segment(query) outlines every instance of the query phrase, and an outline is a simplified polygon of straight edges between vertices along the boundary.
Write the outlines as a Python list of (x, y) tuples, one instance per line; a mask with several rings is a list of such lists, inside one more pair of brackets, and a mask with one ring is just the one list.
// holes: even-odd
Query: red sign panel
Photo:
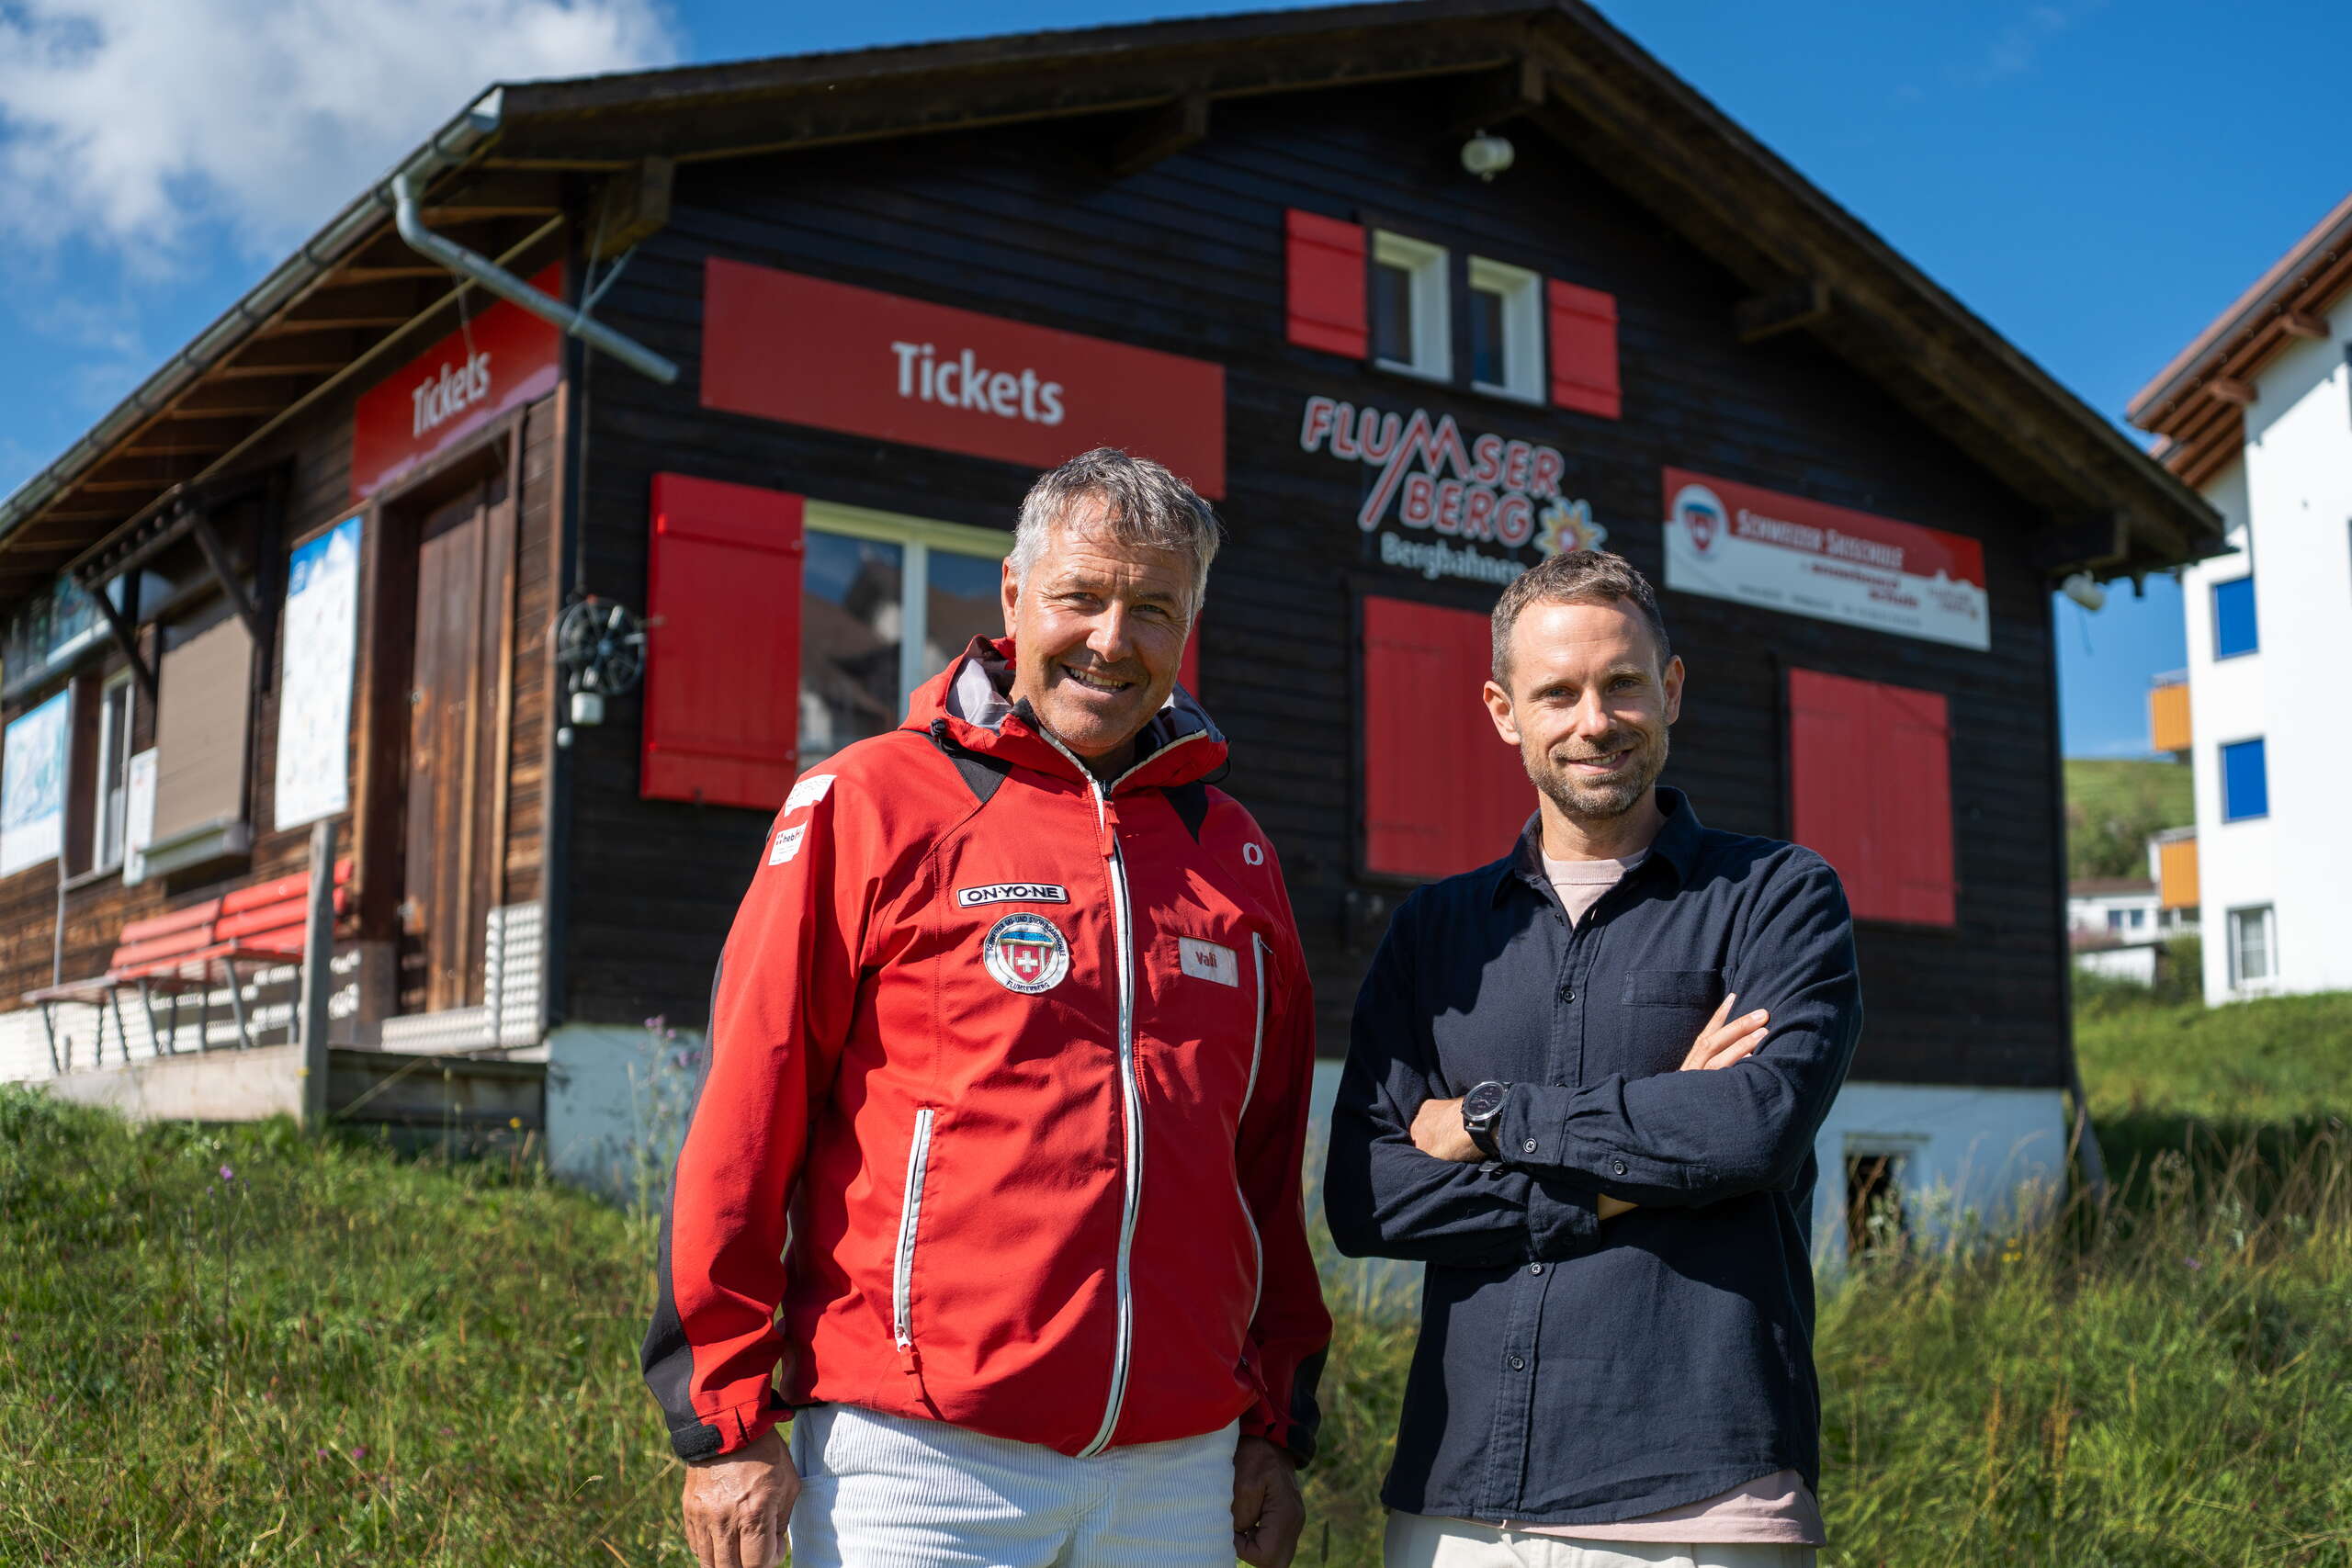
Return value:
[(1107, 445), (1156, 459), (1209, 497), (1222, 496), (1225, 486), (1224, 370), (1220, 365), (714, 257), (707, 263), (701, 398), (707, 407), (1038, 468), (1050, 467), (1088, 449)]
[[(560, 373), (560, 332), (550, 322), (500, 299), (362, 395), (355, 409), (350, 484), (354, 499), (362, 498), (393, 482), (510, 411), (552, 391)], [(562, 270), (559, 262), (530, 280), (540, 291), (561, 298)]]

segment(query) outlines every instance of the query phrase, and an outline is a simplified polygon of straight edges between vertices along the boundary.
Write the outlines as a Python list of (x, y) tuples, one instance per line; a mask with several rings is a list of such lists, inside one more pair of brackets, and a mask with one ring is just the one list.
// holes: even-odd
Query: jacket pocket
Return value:
[(1628, 971), (1624, 976), (1622, 1001), (1625, 1006), (1652, 1006), (1713, 1009), (1723, 998), (1724, 987), (1721, 970), (1679, 970), (1651, 969)]
[(933, 1107), (918, 1109), (910, 1142), (892, 1274), (892, 1331), (897, 1348), (903, 1353), (912, 1350), (911, 1281), (934, 1113)]

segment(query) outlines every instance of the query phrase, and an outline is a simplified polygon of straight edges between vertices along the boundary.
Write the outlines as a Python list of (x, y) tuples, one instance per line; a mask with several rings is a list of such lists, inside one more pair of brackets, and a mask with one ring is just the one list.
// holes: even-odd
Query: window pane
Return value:
[(806, 536), (802, 616), (799, 762), (804, 769), (853, 741), (894, 728), (903, 713), (899, 682), (903, 553), (898, 544), (851, 538), (810, 529)]
[(2215, 585), (2213, 592), (2215, 657), (2222, 658), (2256, 651), (2258, 642), (2253, 580), (2249, 575)]
[(1408, 268), (1384, 262), (1374, 266), (1373, 295), (1374, 357), (1409, 365), (1414, 359), (1414, 341), (1412, 321), (1412, 276)]
[(924, 670), (936, 671), (963, 651), (974, 636), (1001, 637), (1004, 624), (1000, 598), (1001, 563), (998, 558), (966, 555), (933, 547), (928, 557), (929, 591), (924, 644)]
[(2236, 984), (2269, 978), (2271, 967), (2268, 961), (2269, 908), (2232, 911), (2230, 915), (2233, 981)]
[(2267, 816), (2267, 774), (2264, 739), (2258, 739), (2222, 746), (2221, 750), (2223, 794), (2224, 820), (2235, 820)]
[(1470, 324), (1472, 339), (1472, 374), (1474, 382), (1491, 387), (1507, 387), (1510, 383), (1506, 344), (1505, 299), (1501, 292), (1475, 287), (1470, 293)]
[(96, 865), (106, 866), (119, 863), (122, 854), (126, 779), (130, 736), (130, 686), (126, 681), (107, 688), (102, 700), (100, 749), (98, 759)]

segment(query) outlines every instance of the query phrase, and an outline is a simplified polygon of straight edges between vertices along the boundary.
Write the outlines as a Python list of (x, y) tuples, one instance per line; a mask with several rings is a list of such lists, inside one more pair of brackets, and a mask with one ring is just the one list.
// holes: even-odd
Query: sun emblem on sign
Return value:
[(1599, 550), (1609, 536), (1607, 529), (1591, 519), (1589, 503), (1581, 498), (1564, 503), (1555, 501), (1539, 514), (1540, 530), (1534, 545), (1545, 556), (1578, 550)]
[(1037, 994), (1053, 988), (1066, 977), (1069, 965), (1069, 948), (1060, 931), (1044, 916), (1025, 911), (1005, 916), (991, 927), (982, 942), (984, 967), (1000, 984), (1020, 994)]

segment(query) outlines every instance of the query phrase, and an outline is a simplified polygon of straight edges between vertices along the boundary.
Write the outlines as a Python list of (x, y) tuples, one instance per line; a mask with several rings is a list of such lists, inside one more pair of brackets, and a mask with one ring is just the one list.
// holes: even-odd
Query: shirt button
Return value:
[(1544, 1271), (1544, 1265), (1540, 1263), (1532, 1263), (1529, 1269), (1532, 1275), (1541, 1275)]
[(1572, 986), (1563, 985), (1559, 991), (1560, 999), (1566, 1003), (1573, 1003), (1576, 999), (1576, 993)]
[(1523, 1142), (1522, 1146), (1523, 1152), (1533, 1155), (1537, 1150), (1538, 1145), (1535, 1140), (1531, 1139)]
[(1509, 1367), (1515, 1371), (1523, 1371), (1525, 1367), (1525, 1362), (1522, 1357), (1512, 1355), (1509, 1360)]
[(1613, 1174), (1621, 1177), (1627, 1174), (1628, 1167), (1623, 1159), (1612, 1159), (1610, 1166)]

